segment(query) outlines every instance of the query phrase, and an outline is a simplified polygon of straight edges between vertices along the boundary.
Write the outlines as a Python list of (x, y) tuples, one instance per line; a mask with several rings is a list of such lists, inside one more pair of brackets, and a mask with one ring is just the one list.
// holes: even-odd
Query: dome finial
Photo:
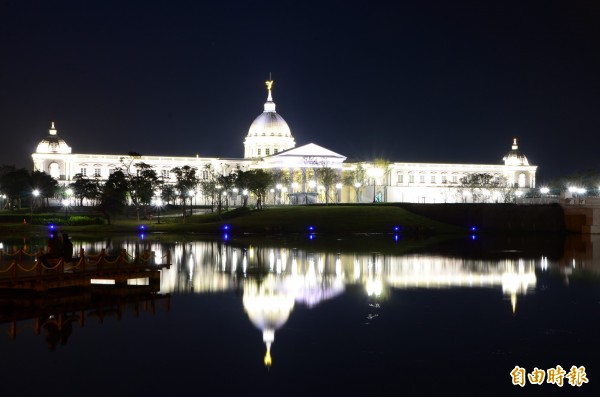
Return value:
[(274, 82), (272, 79), (271, 75), (271, 71), (269, 74), (269, 80), (265, 82), (267, 87), (268, 92), (268, 96), (267, 100), (270, 101), (272, 101), (272, 93), (271, 95), (272, 86)]
[(49, 134), (52, 135), (56, 135), (57, 133), (57, 131), (55, 127), (55, 123), (53, 120), (51, 123), (51, 127), (49, 131)]
[(513, 139), (512, 150), (517, 150), (518, 148), (517, 139), (515, 136)]

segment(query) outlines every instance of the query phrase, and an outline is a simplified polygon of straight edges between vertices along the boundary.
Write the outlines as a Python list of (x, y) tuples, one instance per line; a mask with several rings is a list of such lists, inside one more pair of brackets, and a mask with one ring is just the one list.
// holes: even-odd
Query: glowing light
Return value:
[(472, 231), (476, 231), (476, 227), (474, 226), (472, 226), (471, 229)]
[(229, 225), (224, 225), (223, 229), (225, 230), (229, 230)]
[(145, 230), (146, 226), (145, 228), (145, 225), (140, 225), (139, 228), (141, 230)]
[(313, 231), (314, 229), (314, 227), (313, 226), (309, 226), (308, 229), (309, 231)]
[(544, 194), (548, 194), (550, 190), (548, 187), (542, 187), (540, 190), (541, 193)]
[(223, 237), (225, 239), (223, 240), (228, 240), (229, 238), (229, 234), (227, 233), (225, 233)]

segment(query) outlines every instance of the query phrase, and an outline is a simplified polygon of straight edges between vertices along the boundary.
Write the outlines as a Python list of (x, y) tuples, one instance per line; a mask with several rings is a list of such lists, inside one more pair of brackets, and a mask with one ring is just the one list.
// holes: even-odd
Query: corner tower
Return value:
[(268, 93), (267, 101), (264, 105), (264, 111), (253, 122), (244, 141), (244, 158), (260, 158), (275, 154), (295, 147), (295, 141), (292, 135), (289, 127), (285, 120), (275, 110), (276, 106), (272, 98), (272, 88), (274, 81), (270, 80), (266, 82)]

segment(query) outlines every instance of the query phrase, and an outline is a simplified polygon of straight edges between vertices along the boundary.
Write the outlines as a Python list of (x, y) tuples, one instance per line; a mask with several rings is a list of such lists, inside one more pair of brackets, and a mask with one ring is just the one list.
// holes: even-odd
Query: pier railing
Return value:
[(104, 248), (97, 254), (87, 254), (82, 247), (79, 252), (79, 256), (74, 257), (69, 260), (61, 257), (57, 258), (52, 258), (45, 255), (44, 251), (41, 247), (37, 252), (29, 252), (22, 249), (9, 253), (0, 248), (0, 278), (14, 278), (36, 276), (47, 274), (74, 273), (92, 271), (99, 271), (106, 267), (111, 269), (120, 268), (126, 269), (139, 268), (158, 269), (171, 266), (171, 255), (169, 251), (157, 261), (156, 255), (154, 251), (145, 250), (137, 255), (131, 255), (124, 249), (120, 250), (118, 255), (109, 255)]

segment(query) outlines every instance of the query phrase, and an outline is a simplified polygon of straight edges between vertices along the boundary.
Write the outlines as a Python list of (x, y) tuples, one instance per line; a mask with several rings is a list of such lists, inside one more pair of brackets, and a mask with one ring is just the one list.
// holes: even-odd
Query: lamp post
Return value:
[(160, 215), (161, 207), (163, 204), (163, 202), (161, 198), (159, 197), (157, 197), (153, 202), (157, 209), (157, 223), (160, 224)]
[(190, 217), (192, 216), (193, 212), (192, 199), (193, 199), (195, 195), (195, 191), (194, 190), (190, 190), (189, 192), (188, 190), (188, 195), (190, 198)]
[(30, 223), (32, 223), (33, 213), (33, 209), (35, 202), (35, 201), (39, 195), (39, 190), (36, 189), (32, 191), (32, 197), (30, 205)]
[(64, 199), (63, 198), (62, 203), (65, 209), (65, 222), (67, 221), (68, 213), (68, 208), (70, 204), (70, 201), (68, 199)]
[(358, 204), (359, 200), (359, 190), (362, 185), (360, 182), (355, 182), (354, 184), (356, 196), (356, 201)]
[(546, 200), (548, 194), (550, 190), (548, 187), (542, 187), (540, 190), (541, 195), (542, 193), (542, 203), (544, 203), (548, 200)]
[(276, 185), (277, 193), (277, 198), (278, 203), (276, 204), (281, 204), (281, 196), (282, 184), (278, 184)]
[(234, 207), (237, 206), (237, 199), (238, 193), (239, 191), (237, 187), (234, 187), (232, 190), (234, 203)]
[(283, 187), (281, 190), (282, 193), (285, 198), (287, 195), (288, 189), (287, 187)]

